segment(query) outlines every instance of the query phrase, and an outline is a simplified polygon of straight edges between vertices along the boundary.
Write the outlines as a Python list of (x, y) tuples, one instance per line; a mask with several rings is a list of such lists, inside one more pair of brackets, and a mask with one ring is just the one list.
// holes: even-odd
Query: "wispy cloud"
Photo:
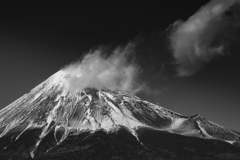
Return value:
[(215, 57), (226, 54), (228, 42), (234, 39), (234, 33), (240, 26), (240, 15), (239, 17), (240, 9), (240, 5), (239, 0), (214, 0), (204, 6), (197, 12), (186, 21), (178, 21), (173, 24), (171, 35), (170, 33), (171, 46), (177, 67), (177, 72), (179, 76), (188, 76), (193, 74), (200, 69), (207, 63), (214, 59)]

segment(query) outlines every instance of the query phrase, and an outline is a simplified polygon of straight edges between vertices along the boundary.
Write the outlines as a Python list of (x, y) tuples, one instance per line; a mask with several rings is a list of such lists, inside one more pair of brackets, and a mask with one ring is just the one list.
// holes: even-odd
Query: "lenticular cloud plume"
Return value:
[(214, 0), (203, 7), (196, 13), (192, 16), (185, 22), (181, 21), (176, 22), (173, 26), (172, 32), (170, 36), (171, 43), (171, 47), (177, 66), (177, 71), (179, 76), (188, 76), (193, 74), (204, 66), (208, 62), (214, 59), (215, 57), (226, 54), (228, 50), (228, 45), (232, 43), (230, 42), (235, 40), (237, 31), (240, 27), (240, 0)]
[(79, 90), (83, 90), (87, 88), (106, 89), (116, 90), (124, 92), (129, 92), (135, 94), (142, 89), (141, 85), (137, 80), (140, 70), (140, 68), (134, 62), (133, 53), (134, 55), (135, 45), (133, 44), (129, 44), (125, 47), (119, 47), (111, 51), (110, 55), (106, 55), (105, 50), (101, 48), (94, 50), (84, 56), (82, 60), (71, 64), (63, 69), (62, 70), (68, 73), (70, 77), (67, 82), (67, 86), (70, 91), (74, 92)]

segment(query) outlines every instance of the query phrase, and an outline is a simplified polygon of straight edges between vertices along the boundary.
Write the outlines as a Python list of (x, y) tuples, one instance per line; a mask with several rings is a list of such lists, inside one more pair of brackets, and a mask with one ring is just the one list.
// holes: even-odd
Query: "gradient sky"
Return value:
[(111, 45), (116, 46), (121, 44), (125, 44), (130, 40), (140, 37), (143, 41), (139, 48), (136, 56), (139, 63), (143, 69), (143, 73), (142, 77), (148, 85), (161, 93), (156, 94), (138, 96), (184, 115), (192, 115), (199, 114), (208, 119), (224, 126), (230, 128), (240, 131), (239, 121), (240, 123), (240, 78), (239, 53), (233, 49), (230, 54), (216, 59), (196, 74), (192, 76), (180, 78), (176, 76), (173, 70), (167, 69), (172, 63), (171, 53), (168, 48), (167, 32), (167, 28), (178, 19), (186, 20), (190, 16), (195, 13), (198, 9), (208, 1), (203, 1), (199, 2), (179, 1), (176, 0), (159, 3), (144, 3), (132, 4), (125, 2), (113, 2), (109, 3), (93, 2), (75, 3), (71, 2), (51, 3), (40, 3), (35, 2), (23, 4), (1, 4), (0, 11), (0, 72), (1, 76), (0, 87), (0, 108), (3, 108), (24, 94), (28, 92), (34, 87), (56, 72), (62, 67), (78, 59), (85, 52), (100, 45)]

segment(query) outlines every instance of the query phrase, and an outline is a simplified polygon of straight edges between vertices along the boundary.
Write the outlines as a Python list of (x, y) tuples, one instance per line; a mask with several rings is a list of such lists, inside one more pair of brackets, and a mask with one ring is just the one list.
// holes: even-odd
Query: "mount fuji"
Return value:
[(50, 77), (45, 81), (0, 111), (0, 160), (33, 159), (39, 160), (88, 159), (112, 159), (116, 160), (123, 159), (183, 159), (225, 159), (240, 159), (240, 133), (236, 131), (229, 129), (208, 120), (199, 115), (191, 116), (184, 116), (162, 107), (143, 100), (127, 93), (105, 89), (98, 90), (93, 88), (87, 88), (84, 90), (73, 92), (68, 91), (65, 82), (72, 76), (63, 71), (59, 71)]

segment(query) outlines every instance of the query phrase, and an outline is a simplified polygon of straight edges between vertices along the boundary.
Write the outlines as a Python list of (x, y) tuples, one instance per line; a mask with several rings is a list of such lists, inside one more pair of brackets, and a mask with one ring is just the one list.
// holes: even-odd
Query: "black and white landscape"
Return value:
[(195, 160), (235, 160), (240, 159), (240, 147), (239, 108), (240, 100), (239, 69), (240, 0), (219, 0), (195, 2), (184, 1), (176, 1), (139, 3), (113, 2), (74, 2), (42, 3), (38, 2), (22, 3), (5, 3), (1, 4), (0, 49), (1, 54), (0, 65), (1, 78), (0, 89), (0, 160), (29, 160), (34, 159), (39, 160), (114, 159), (112, 160), (124, 159)]

